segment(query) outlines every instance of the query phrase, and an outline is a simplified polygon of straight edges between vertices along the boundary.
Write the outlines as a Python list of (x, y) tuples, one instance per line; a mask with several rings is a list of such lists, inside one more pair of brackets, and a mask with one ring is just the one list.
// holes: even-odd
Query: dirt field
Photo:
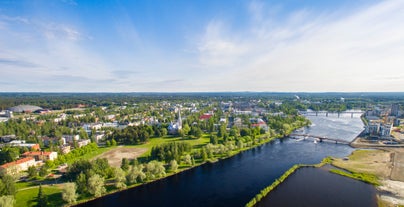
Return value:
[(394, 159), (393, 169), (391, 173), (391, 179), (394, 180), (404, 181), (404, 153), (402, 152), (400, 153), (396, 152), (395, 154), (394, 152), (394, 156), (393, 161)]
[(341, 159), (337, 159), (332, 163), (339, 167), (353, 171), (374, 174), (381, 178), (381, 186), (377, 187), (382, 206), (391, 206), (404, 205), (404, 148), (391, 148), (385, 149), (381, 150), (357, 150), (350, 156), (348, 160)]
[(145, 148), (129, 148), (121, 146), (119, 146), (116, 148), (111, 150), (100, 155), (95, 157), (94, 159), (100, 158), (104, 158), (108, 159), (109, 164), (114, 167), (120, 167), (122, 160), (122, 158), (134, 159), (140, 156), (148, 150)]

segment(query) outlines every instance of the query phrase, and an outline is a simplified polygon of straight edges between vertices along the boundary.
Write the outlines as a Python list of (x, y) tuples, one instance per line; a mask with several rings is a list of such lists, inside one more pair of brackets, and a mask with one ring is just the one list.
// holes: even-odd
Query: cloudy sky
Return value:
[(187, 0), (88, 1), (68, 0), (0, 0), (0, 92), (22, 91), (33, 92), (169, 92), (218, 91), (333, 92), (404, 91), (404, 0), (387, 1), (365, 0), (312, 1), (296, 0), (220, 0), (191, 1)]

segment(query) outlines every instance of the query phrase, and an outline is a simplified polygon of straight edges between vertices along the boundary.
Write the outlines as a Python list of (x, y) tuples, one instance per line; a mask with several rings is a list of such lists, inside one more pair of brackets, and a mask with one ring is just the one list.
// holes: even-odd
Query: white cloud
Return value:
[(247, 49), (243, 43), (234, 36), (229, 36), (226, 32), (226, 25), (222, 22), (213, 20), (206, 26), (206, 30), (198, 45), (198, 52), (200, 52), (200, 57), (199, 59), (202, 65), (209, 67), (231, 66), (234, 65), (237, 60)]
[[(214, 37), (220, 37), (220, 40), (232, 40), (230, 45), (215, 43), (214, 38), (204, 42), (215, 45), (212, 50), (200, 50), (200, 56), (204, 62), (214, 62), (220, 60), (221, 65), (231, 64), (235, 59), (240, 59), (244, 62), (236, 66), (232, 65), (234, 71), (237, 71), (221, 81), (223, 86), (230, 86), (226, 90), (281, 91), (401, 91), (404, 87), (403, 73), (404, 57), (404, 1), (384, 1), (373, 5), (355, 9), (347, 12), (339, 11), (332, 13), (317, 13), (304, 9), (291, 13), (286, 20), (278, 20), (278, 23), (274, 23), (273, 16), (269, 15), (261, 17), (252, 16), (256, 21), (249, 26), (248, 32), (239, 37), (230, 31), (224, 32), (214, 26)], [(258, 10), (262, 12), (258, 16), (263, 15), (263, 5), (253, 6), (252, 11)], [(210, 37), (212, 23), (208, 23), (205, 36)], [(384, 77), (398, 77), (394, 81)]]

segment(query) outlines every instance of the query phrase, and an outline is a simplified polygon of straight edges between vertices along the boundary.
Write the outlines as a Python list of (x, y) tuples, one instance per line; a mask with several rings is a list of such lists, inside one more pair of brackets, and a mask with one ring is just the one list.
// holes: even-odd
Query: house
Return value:
[(91, 141), (90, 139), (85, 139), (87, 140), (78, 140), (77, 143), (78, 148), (80, 148), (89, 144)]
[(94, 138), (97, 143), (105, 137), (105, 132), (97, 132), (94, 134)]
[(69, 145), (62, 145), (64, 146), (60, 146), (60, 150), (62, 154), (68, 154), (70, 152), (71, 148)]
[(26, 147), (33, 151), (37, 151), (40, 150), (40, 146), (39, 144), (31, 143), (25, 143), (25, 140), (15, 140), (10, 142), (9, 141), (8, 145), (16, 147)]
[(31, 166), (35, 166), (36, 164), (35, 159), (31, 157), (27, 157), (25, 158), (24, 158), (17, 160), (16, 161), (7, 163), (0, 166), (0, 170), (4, 170), (6, 174), (14, 175), (22, 171), (26, 171)]
[(80, 136), (78, 135), (62, 135), (62, 138), (64, 138), (66, 143), (73, 143), (73, 140), (77, 140), (76, 141), (80, 139)]
[(208, 120), (214, 115), (206, 113), (202, 115), (198, 118), (201, 120)]
[(0, 141), (5, 142), (11, 142), (9, 141), (17, 139), (16, 135), (5, 135), (0, 137)]
[(38, 151), (34, 152), (26, 152), (21, 155), (24, 157), (31, 157), (35, 159), (37, 161), (45, 161), (50, 160), (52, 161), (56, 159), (57, 157), (57, 152), (49, 152)]
[(45, 137), (41, 137), (42, 143), (46, 146), (48, 146), (52, 144), (54, 145), (58, 145), (60, 140), (60, 139), (55, 137), (51, 137), (43, 136)]
[(257, 127), (261, 129), (265, 129), (263, 130), (268, 131), (269, 129), (268, 125), (263, 120), (259, 118), (255, 119), (252, 119), (250, 120), (252, 128), (253, 127)]

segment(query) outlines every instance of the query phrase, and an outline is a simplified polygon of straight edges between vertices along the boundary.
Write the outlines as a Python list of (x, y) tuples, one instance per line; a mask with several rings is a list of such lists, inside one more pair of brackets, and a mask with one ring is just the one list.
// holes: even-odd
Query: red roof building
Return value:
[(212, 114), (204, 114), (200, 116), (199, 119), (202, 120), (207, 120), (211, 118), (212, 116)]
[(35, 166), (36, 164), (35, 159), (31, 157), (28, 157), (24, 158), (17, 160), (16, 161), (7, 163), (0, 166), (0, 169), (5, 170), (7, 174), (14, 174), (18, 173), (22, 171), (26, 171), (31, 166)]

